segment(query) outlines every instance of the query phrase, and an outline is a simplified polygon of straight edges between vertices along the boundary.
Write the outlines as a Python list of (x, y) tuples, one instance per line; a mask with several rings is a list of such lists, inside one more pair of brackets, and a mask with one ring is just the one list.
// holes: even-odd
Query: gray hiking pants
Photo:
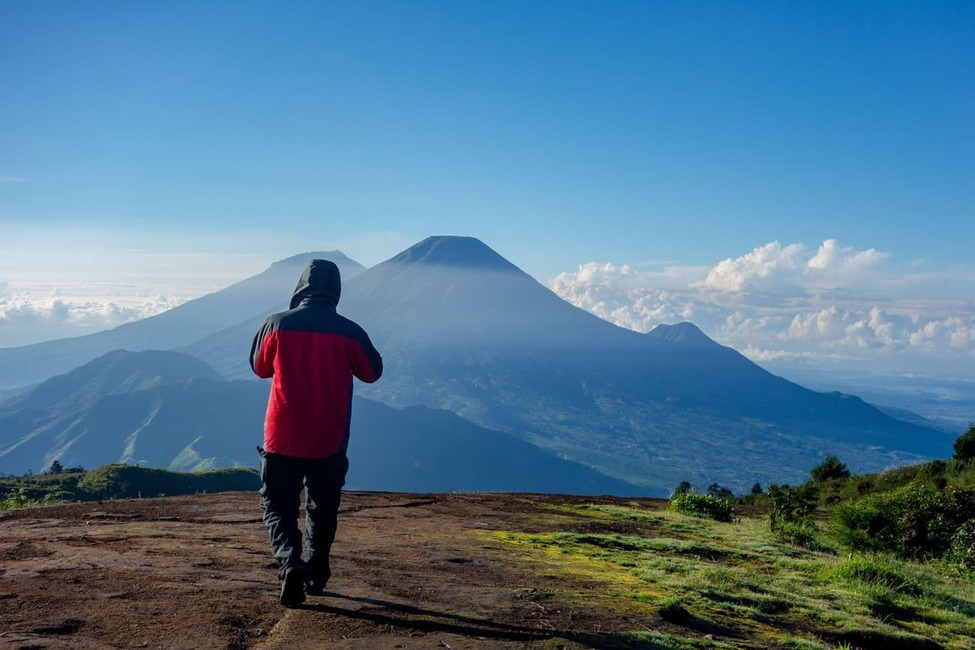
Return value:
[[(336, 534), (338, 509), (348, 467), (348, 460), (344, 451), (324, 459), (308, 459), (270, 453), (260, 448), (261, 504), (264, 512), (263, 519), (268, 531), (272, 553), (280, 568), (279, 577), (283, 577), (286, 568), (297, 565), (306, 571), (306, 579), (325, 584), (331, 575), (329, 559), (330, 550)], [(298, 524), (301, 492), (305, 491), (305, 532), (304, 547)]]

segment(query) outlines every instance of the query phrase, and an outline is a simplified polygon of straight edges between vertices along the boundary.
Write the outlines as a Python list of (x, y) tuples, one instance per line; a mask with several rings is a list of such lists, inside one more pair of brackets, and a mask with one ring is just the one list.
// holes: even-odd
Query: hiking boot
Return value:
[(301, 567), (295, 566), (286, 568), (281, 590), (280, 599), (281, 605), (290, 608), (296, 607), (300, 605), (305, 601), (304, 578), (304, 571)]
[(306, 594), (314, 596), (321, 596), (325, 594), (325, 589), (329, 576), (314, 575), (306, 577), (304, 585), (304, 590)]

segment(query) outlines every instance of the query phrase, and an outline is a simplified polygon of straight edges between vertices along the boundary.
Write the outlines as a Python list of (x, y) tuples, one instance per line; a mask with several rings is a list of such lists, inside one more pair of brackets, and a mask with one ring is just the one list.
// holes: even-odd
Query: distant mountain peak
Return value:
[(443, 235), (428, 237), (389, 260), (390, 264), (413, 264), (446, 266), (507, 271), (520, 271), (520, 269), (477, 238), (465, 236)]
[(313, 259), (326, 259), (338, 263), (352, 263), (357, 265), (359, 264), (337, 249), (329, 251), (312, 251), (298, 254), (273, 262), (271, 266), (272, 268), (284, 266), (288, 267), (293, 266), (303, 266)]
[(713, 346), (718, 344), (701, 331), (697, 326), (689, 322), (682, 322), (672, 325), (660, 324), (650, 331), (647, 335), (667, 342), (698, 346), (706, 345)]

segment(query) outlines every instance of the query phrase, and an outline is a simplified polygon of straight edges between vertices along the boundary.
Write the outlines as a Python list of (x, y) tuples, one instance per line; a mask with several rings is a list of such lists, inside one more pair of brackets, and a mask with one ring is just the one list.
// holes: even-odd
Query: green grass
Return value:
[[(826, 543), (811, 547), (794, 545), (771, 533), (767, 516), (745, 515), (732, 524), (699, 518), (664, 509), (654, 510), (638, 506), (609, 506), (581, 503), (561, 507), (551, 521), (552, 532), (495, 531), (489, 535), (535, 564), (540, 574), (561, 574), (580, 584), (598, 583), (599, 589), (583, 589), (563, 595), (584, 606), (612, 607), (623, 612), (638, 612), (646, 619), (659, 621), (658, 631), (632, 630), (633, 635), (646, 638), (651, 647), (673, 648), (776, 647), (804, 649), (837, 648), (971, 648), (975, 633), (975, 587), (970, 579), (944, 574), (941, 564), (909, 561), (885, 555), (845, 555)], [(595, 521), (603, 529), (613, 522), (637, 522), (643, 529), (625, 533), (566, 532), (591, 528)], [(817, 539), (829, 540), (828, 531), (815, 522)], [(673, 627), (685, 629), (687, 634), (673, 634)]]

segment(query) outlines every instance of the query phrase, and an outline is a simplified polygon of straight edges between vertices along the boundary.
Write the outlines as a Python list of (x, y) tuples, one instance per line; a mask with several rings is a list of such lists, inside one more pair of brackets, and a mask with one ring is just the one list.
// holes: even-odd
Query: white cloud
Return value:
[(873, 266), (887, 258), (887, 254), (879, 252), (872, 248), (864, 251), (857, 251), (851, 247), (844, 248), (839, 246), (838, 242), (834, 239), (829, 239), (824, 241), (816, 253), (806, 264), (807, 270), (830, 271), (857, 271)]
[(874, 274), (888, 256), (873, 249), (858, 251), (850, 247), (841, 247), (835, 239), (826, 239), (815, 253), (811, 255), (803, 244), (783, 245), (776, 241), (757, 248), (739, 258), (729, 258), (718, 263), (696, 287), (711, 292), (731, 294), (766, 292), (797, 295), (853, 285)]
[(751, 252), (735, 259), (730, 258), (720, 262), (709, 272), (707, 277), (699, 286), (705, 289), (727, 292), (740, 292), (763, 288), (780, 287), (791, 281), (801, 273), (805, 265), (801, 259), (805, 248), (800, 244), (793, 244), (784, 247), (776, 241), (755, 249)]
[(975, 274), (970, 268), (937, 270), (923, 269), (916, 263), (892, 265), (889, 255), (872, 248), (859, 251), (828, 238), (813, 252), (801, 244), (768, 243), (736, 258), (729, 258), (693, 274), (641, 273), (624, 264), (591, 263), (580, 265), (575, 273), (563, 273), (550, 281), (550, 287), (564, 299), (618, 325), (639, 331), (648, 331), (658, 324), (690, 320), (719, 342), (733, 347), (754, 360), (799, 363), (883, 362), (889, 366), (900, 362), (928, 367), (953, 368), (956, 374), (973, 374), (971, 361), (975, 354), (975, 302), (968, 297), (975, 293)]
[(700, 271), (689, 267), (669, 267), (657, 272), (640, 272), (628, 265), (590, 263), (581, 265), (575, 273), (561, 273), (548, 283), (553, 291), (571, 303), (619, 325), (638, 331), (647, 331), (657, 324), (696, 320), (725, 309), (701, 299), (694, 294), (678, 289), (662, 288), (658, 285), (684, 286), (700, 277)]
[(59, 288), (49, 291), (47, 297), (22, 291), (12, 292), (8, 282), (0, 286), (0, 346), (20, 346), (52, 339), (83, 335), (151, 316), (179, 305), (190, 298), (165, 295), (143, 296), (133, 295), (125, 296), (125, 291), (120, 292), (120, 297), (113, 300), (88, 298), (65, 291)]

